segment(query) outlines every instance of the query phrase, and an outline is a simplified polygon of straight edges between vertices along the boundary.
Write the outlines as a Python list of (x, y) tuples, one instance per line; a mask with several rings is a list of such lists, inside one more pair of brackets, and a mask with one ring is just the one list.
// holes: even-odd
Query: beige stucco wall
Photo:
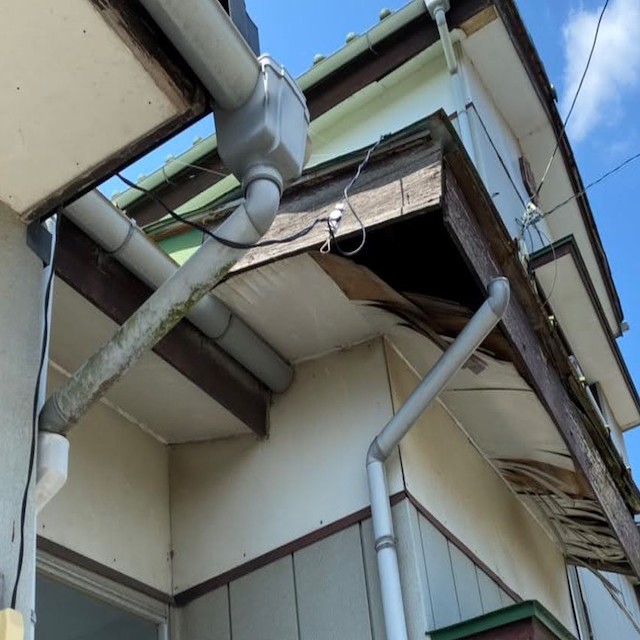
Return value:
[[(271, 432), (268, 440), (260, 441), (251, 436), (204, 444), (184, 445), (173, 448), (171, 456), (171, 475), (172, 533), (174, 548), (174, 591), (181, 591), (239, 565), (367, 506), (369, 502), (364, 458), (370, 441), (393, 414), (382, 342), (378, 341), (299, 365), (292, 388), (275, 399), (271, 414)], [(400, 469), (395, 459), (390, 465), (390, 484), (392, 493), (402, 488)]]
[[(169, 593), (171, 583), (170, 561), (169, 468), (168, 449), (123, 417), (102, 403), (97, 403), (70, 433), (69, 479), (62, 490), (45, 508), (38, 518), (38, 534), (48, 539), (157, 589)], [(55, 389), (65, 378), (50, 368), (50, 386)]]

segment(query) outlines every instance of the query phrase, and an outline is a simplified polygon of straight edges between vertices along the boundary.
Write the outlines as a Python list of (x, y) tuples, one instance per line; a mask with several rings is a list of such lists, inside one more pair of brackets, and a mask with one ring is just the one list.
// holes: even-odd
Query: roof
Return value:
[[(351, 40), (340, 50), (316, 64), (299, 78), (298, 82), (307, 97), (312, 118), (316, 118), (359, 89), (387, 74), (437, 40), (437, 31), (431, 22), (425, 23), (425, 8), (422, 0), (412, 0), (402, 9), (390, 14), (364, 34)], [(555, 101), (555, 92), (513, 0), (454, 0), (448, 16), (450, 27), (455, 29), (493, 5), (506, 25), (513, 44), (524, 65), (556, 135), (560, 142), (560, 151), (575, 193), (581, 193), (584, 188), (567, 136), (561, 135), (562, 123)], [(157, 192), (161, 195), (172, 192), (180, 181), (190, 182), (189, 194), (191, 198), (214, 184), (221, 176), (214, 177), (214, 173), (223, 174), (227, 173), (217, 155), (215, 135), (195, 143), (192, 148), (175, 158), (168, 159), (165, 165), (140, 181), (140, 186)], [(597, 261), (618, 325), (622, 322), (623, 312), (610, 269), (587, 196), (583, 194), (578, 199), (581, 214), (591, 243), (597, 256)], [(150, 199), (139, 191), (129, 190), (114, 197), (114, 203), (136, 218), (136, 211)], [(221, 192), (213, 191), (201, 198), (196, 209), (211, 202)], [(139, 223), (146, 224), (150, 220), (142, 219)]]

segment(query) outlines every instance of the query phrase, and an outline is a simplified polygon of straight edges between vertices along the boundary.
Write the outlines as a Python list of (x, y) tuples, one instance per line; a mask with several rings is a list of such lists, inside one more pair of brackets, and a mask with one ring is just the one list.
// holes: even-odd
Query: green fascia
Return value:
[[(217, 136), (213, 134), (206, 138), (197, 140), (190, 149), (176, 157), (170, 157), (162, 167), (137, 182), (139, 186), (147, 190), (153, 191), (178, 174), (188, 169), (190, 165), (197, 164), (205, 157), (217, 149)], [(144, 194), (138, 190), (130, 188), (119, 194), (114, 194), (111, 199), (116, 206), (125, 210), (135, 204)]]
[[(235, 193), (240, 184), (234, 175), (229, 175), (199, 194), (176, 209), (175, 212), (183, 218), (188, 220), (193, 217), (201, 216), (206, 213), (208, 208), (211, 208), (213, 204), (221, 204), (224, 200), (224, 196), (231, 193)], [(175, 221), (169, 214), (159, 220), (144, 227), (144, 231), (148, 234), (152, 236), (160, 233), (175, 225)]]
[(575, 636), (566, 629), (552, 614), (537, 601), (525, 601), (451, 626), (427, 633), (432, 640), (461, 640), (468, 638), (524, 620), (534, 618), (546, 627), (558, 640), (576, 640)]
[(191, 230), (187, 232), (167, 238), (159, 242), (160, 247), (177, 263), (180, 265), (184, 264), (197, 250), (201, 246), (203, 239), (203, 234), (197, 230)]

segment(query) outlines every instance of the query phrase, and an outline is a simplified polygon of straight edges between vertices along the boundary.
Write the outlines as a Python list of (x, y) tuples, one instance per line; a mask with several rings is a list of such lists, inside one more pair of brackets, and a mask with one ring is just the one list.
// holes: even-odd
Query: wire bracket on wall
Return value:
[(344, 209), (344, 203), (341, 202), (337, 204), (327, 219), (327, 223), (328, 235), (327, 239), (320, 249), (321, 253), (325, 254), (331, 252), (331, 243), (338, 231), (343, 217)]
[(28, 247), (42, 260), (44, 268), (51, 263), (53, 248), (53, 236), (51, 233), (41, 221), (36, 220), (30, 223), (27, 227), (27, 234), (26, 239)]

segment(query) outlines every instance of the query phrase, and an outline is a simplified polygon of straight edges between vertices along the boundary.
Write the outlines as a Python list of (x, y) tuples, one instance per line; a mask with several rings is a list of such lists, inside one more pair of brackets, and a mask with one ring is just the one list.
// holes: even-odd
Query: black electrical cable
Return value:
[(502, 157), (487, 128), (484, 121), (476, 107), (472, 103), (472, 107), (477, 116), (483, 130), (506, 175), (522, 205), (526, 210), (526, 203), (518, 188), (515, 183), (515, 181), (508, 168), (505, 161)]
[(604, 181), (604, 180), (618, 172), (626, 166), (639, 159), (640, 159), (640, 153), (636, 153), (605, 173), (597, 179), (593, 181), (577, 193), (569, 197), (557, 204), (547, 211), (541, 214), (537, 220), (547, 217), (555, 212), (567, 204), (575, 200), (583, 195), (593, 187)]
[(46, 362), (47, 348), (49, 336), (49, 308), (55, 271), (54, 267), (55, 247), (51, 257), (50, 272), (46, 285), (43, 308), (43, 329), (40, 356), (32, 404), (32, 419), (31, 438), (26, 482), (21, 504), (20, 525), (19, 535), (20, 539), (16, 576), (11, 598), (11, 609), (16, 608), (18, 590), (23, 568), (25, 547), (25, 532), (27, 505), (34, 470), (38, 427), (38, 408), (43, 370)]
[(319, 224), (323, 222), (327, 222), (329, 218), (317, 218), (311, 224), (299, 231), (283, 238), (265, 240), (254, 243), (242, 243), (221, 237), (202, 224), (190, 220), (177, 213), (173, 210), (158, 196), (150, 190), (136, 184), (119, 173), (116, 173), (117, 177), (130, 187), (148, 195), (153, 199), (175, 220), (193, 228), (223, 245), (235, 249), (244, 250), (281, 244), (286, 244), (305, 236), (309, 233)]

